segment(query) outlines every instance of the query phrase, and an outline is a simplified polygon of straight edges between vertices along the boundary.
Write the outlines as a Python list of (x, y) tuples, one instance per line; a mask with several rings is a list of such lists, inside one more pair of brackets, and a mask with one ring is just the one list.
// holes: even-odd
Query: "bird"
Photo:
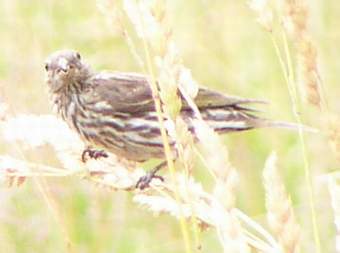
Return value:
[[(82, 160), (86, 163), (86, 157), (96, 158), (108, 156), (106, 152), (110, 152), (129, 161), (142, 162), (155, 158), (165, 159), (160, 127), (150, 86), (150, 76), (132, 72), (94, 71), (90, 65), (84, 61), (78, 51), (66, 49), (57, 51), (51, 54), (45, 62), (46, 78), (50, 100), (54, 110), (68, 125), (72, 130), (76, 131), (87, 147), (82, 154)], [(290, 124), (265, 119), (255, 115), (256, 110), (250, 106), (254, 104), (264, 103), (260, 100), (227, 95), (201, 86), (194, 100), (204, 120), (214, 131), (220, 134), (243, 131), (256, 128), (271, 127), (290, 127)], [(193, 123), (194, 113), (183, 97), (179, 94), (182, 104), (180, 115), (188, 125), (188, 129), (195, 135)], [(148, 187), (153, 178), (164, 179), (155, 173), (167, 164), (163, 162), (137, 181), (136, 187), (142, 190)], [(169, 135), (169, 144), (176, 155), (175, 142)], [(163, 120), (168, 120), (165, 115)]]

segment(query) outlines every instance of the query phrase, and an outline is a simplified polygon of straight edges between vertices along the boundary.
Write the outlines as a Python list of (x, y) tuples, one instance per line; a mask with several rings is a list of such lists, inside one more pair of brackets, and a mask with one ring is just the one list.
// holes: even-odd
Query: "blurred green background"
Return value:
[[(156, 217), (132, 203), (131, 194), (123, 192), (112, 192), (76, 178), (30, 180), (18, 188), (1, 188), (0, 231), (0, 252), (183, 252), (184, 248), (178, 222), (174, 219), (165, 215)], [(55, 0), (0, 0), (0, 95), (10, 106), (10, 113), (52, 113), (48, 101), (47, 89), (44, 82), (44, 61), (51, 52), (65, 48), (77, 49), (96, 70), (141, 71), (115, 23), (109, 24), (106, 17), (98, 10), (96, 1), (84, 0), (63, 1)], [(256, 16), (248, 7), (247, 1), (219, 0), (170, 0), (169, 5), (169, 15), (173, 26), (175, 42), (180, 50), (185, 66), (191, 69), (194, 77), (201, 84), (225, 93), (268, 100), (271, 104), (262, 106), (265, 117), (289, 121), (293, 120), (290, 100), (281, 70), (269, 36), (255, 20)], [(304, 229), (304, 243), (307, 248), (312, 246), (309, 236), (310, 224), (302, 155), (297, 133), (285, 130), (265, 129), (221, 137), (229, 148), (231, 160), (240, 173), (240, 185), (238, 189), (238, 207), (260, 222), (265, 220), (264, 194), (261, 178), (264, 161), (273, 149), (278, 153), (280, 170), (292, 199), (298, 218)], [(319, 51), (319, 60), (328, 100), (333, 111), (339, 112), (340, 102), (336, 94), (340, 94), (340, 63), (339, 59), (340, 31), (339, 27), (340, 7), (337, 0), (310, 1), (310, 33)], [(336, 169), (337, 163), (323, 134), (308, 134), (306, 140), (308, 157), (313, 177)], [(332, 218), (328, 197), (323, 183), (316, 180), (318, 220), (325, 250), (331, 250), (333, 241)], [(42, 163), (56, 165), (57, 161), (50, 148), (27, 152), (18, 146), (4, 145), (0, 146), (0, 152)], [(201, 233), (202, 252), (222, 252), (214, 230)], [(319, 127), (324, 123), (320, 121), (320, 111), (305, 104), (301, 111), (306, 124)], [(202, 169), (198, 172), (202, 179), (205, 173)], [(141, 47), (140, 41), (136, 40), (137, 50)]]

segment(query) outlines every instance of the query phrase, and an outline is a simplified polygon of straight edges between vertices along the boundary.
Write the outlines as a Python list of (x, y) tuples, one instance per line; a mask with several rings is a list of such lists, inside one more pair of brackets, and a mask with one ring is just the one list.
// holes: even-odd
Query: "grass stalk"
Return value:
[[(158, 91), (152, 64), (149, 47), (143, 35), (142, 41), (143, 39), (143, 46), (146, 57), (146, 63), (150, 78), (151, 78), (150, 83), (151, 88), (158, 120), (160, 127), (161, 135), (163, 143), (165, 156), (166, 158), (168, 168), (173, 182), (175, 181), (175, 167), (172, 153), (167, 133), (164, 124), (163, 115), (159, 93)], [(187, 253), (191, 253), (192, 252), (190, 240), (190, 235), (188, 229), (187, 223), (182, 214), (180, 218), (179, 218), (181, 230), (185, 245), (185, 249)], [(177, 203), (179, 203), (179, 197), (178, 190), (179, 189), (175, 188), (175, 198)]]
[(308, 196), (309, 206), (311, 214), (312, 225), (313, 229), (313, 236), (316, 248), (316, 253), (321, 253), (321, 247), (319, 233), (317, 224), (317, 220), (315, 208), (313, 185), (310, 172), (310, 168), (305, 145), (305, 139), (302, 127), (302, 120), (300, 114), (298, 110), (298, 103), (296, 87), (293, 68), (287, 37), (286, 33), (283, 30), (283, 40), (284, 52), (286, 59), (287, 63), (286, 65), (283, 58), (277, 42), (273, 35), (271, 36), (272, 42), (277, 56), (286, 82), (290, 98), (292, 105), (292, 109), (294, 117), (299, 126), (298, 131), (299, 139), (301, 146), (301, 150), (303, 158), (305, 180), (307, 185)]

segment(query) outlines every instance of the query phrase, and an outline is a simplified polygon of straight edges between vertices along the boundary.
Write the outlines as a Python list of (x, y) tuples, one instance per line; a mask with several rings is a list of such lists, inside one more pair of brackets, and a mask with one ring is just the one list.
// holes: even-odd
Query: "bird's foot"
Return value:
[(136, 184), (136, 188), (142, 190), (149, 187), (152, 180), (156, 178), (162, 181), (163, 183), (164, 179), (162, 176), (157, 175), (152, 171), (150, 172), (149, 172), (145, 175), (139, 178), (138, 182)]
[(162, 176), (156, 175), (157, 172), (161, 169), (166, 166), (167, 163), (165, 162), (163, 162), (150, 171), (144, 176), (140, 177), (136, 184), (136, 188), (142, 190), (149, 187), (152, 180), (152, 179), (156, 179), (154, 178), (161, 180), (163, 183), (164, 179)]
[(87, 156), (88, 157), (91, 159), (95, 159), (102, 158), (102, 157), (107, 158), (108, 156), (108, 154), (103, 150), (97, 150), (89, 148), (86, 148), (83, 152), (81, 156), (82, 161), (84, 164), (87, 160)]

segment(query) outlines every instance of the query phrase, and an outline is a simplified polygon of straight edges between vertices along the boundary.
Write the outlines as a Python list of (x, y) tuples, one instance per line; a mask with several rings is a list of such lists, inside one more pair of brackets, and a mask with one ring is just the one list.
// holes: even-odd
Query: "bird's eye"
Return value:
[(49, 66), (46, 62), (45, 66), (45, 70), (48, 71), (49, 70)]
[(81, 57), (79, 53), (77, 51), (76, 56), (78, 60), (81, 60)]

